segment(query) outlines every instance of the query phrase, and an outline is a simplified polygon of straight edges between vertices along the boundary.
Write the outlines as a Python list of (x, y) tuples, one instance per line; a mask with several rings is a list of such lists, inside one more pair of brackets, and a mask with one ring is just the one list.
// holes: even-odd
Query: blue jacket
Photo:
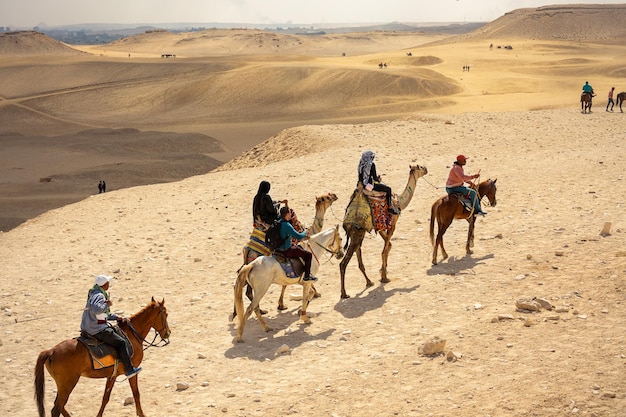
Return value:
[(109, 297), (105, 290), (96, 284), (94, 287), (89, 290), (87, 301), (82, 317), (81, 324), (81, 330), (93, 336), (108, 327), (107, 320), (117, 320), (117, 315), (110, 313), (109, 305), (106, 302)]
[(281, 220), (281, 227), (280, 232), (281, 238), (285, 239), (284, 243), (277, 249), (283, 251), (288, 249), (292, 246), (291, 237), (292, 237), (298, 240), (304, 239), (307, 235), (305, 231), (301, 233), (296, 231), (291, 224), (287, 221)]

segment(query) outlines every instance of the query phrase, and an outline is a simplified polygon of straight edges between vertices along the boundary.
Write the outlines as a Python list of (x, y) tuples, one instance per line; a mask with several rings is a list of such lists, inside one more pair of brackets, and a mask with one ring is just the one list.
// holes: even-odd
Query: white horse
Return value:
[[(311, 323), (306, 313), (306, 309), (310, 300), (313, 298), (312, 281), (303, 281), (303, 272), (298, 278), (288, 278), (278, 260), (271, 256), (260, 256), (240, 270), (235, 283), (234, 292), (235, 309), (239, 320), (237, 335), (237, 342), (243, 342), (242, 335), (246, 321), (254, 310), (260, 324), (266, 332), (273, 330), (264, 321), (260, 312), (259, 303), (271, 285), (276, 284), (283, 286), (295, 284), (303, 285), (302, 307), (300, 313), (300, 318), (306, 323)], [(315, 276), (320, 266), (320, 262), (326, 251), (340, 260), (343, 256), (341, 237), (337, 226), (313, 235), (305, 244), (307, 250), (313, 253), (311, 268), (311, 274)], [(243, 308), (243, 291), (246, 283), (253, 289), (253, 297), (251, 303), (246, 310), (244, 315)]]

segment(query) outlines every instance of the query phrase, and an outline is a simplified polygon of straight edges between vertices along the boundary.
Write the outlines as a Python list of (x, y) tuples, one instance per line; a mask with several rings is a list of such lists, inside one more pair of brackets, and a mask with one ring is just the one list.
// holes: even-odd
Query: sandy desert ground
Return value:
[[(34, 416), (33, 371), (37, 353), (77, 334), (84, 298), (97, 273), (115, 275), (111, 290), (117, 312), (129, 316), (153, 297), (165, 299), (172, 333), (169, 346), (147, 349), (139, 381), (144, 411), (150, 416), (256, 416), (279, 415), (328, 416), (625, 416), (626, 316), (626, 216), (624, 212), (625, 114), (604, 112), (606, 91), (612, 86), (626, 91), (626, 43), (587, 30), (585, 42), (543, 35), (518, 37), (502, 29), (508, 37), (488, 39), (478, 34), (411, 46), (400, 43), (385, 52), (368, 51), (369, 39), (364, 39), (360, 55), (303, 54), (297, 62), (291, 52), (204, 58), (190, 46), (176, 64), (147, 56), (131, 66), (122, 47), (118, 57), (80, 54), (67, 57), (19, 56), (0, 66), (5, 81), (0, 92), (3, 150), (13, 143), (13, 161), (19, 161), (18, 136), (36, 143), (41, 135), (69, 137), (88, 129), (126, 129), (83, 144), (85, 148), (53, 146), (25, 166), (12, 165), (14, 181), (50, 176), (54, 183), (91, 181), (116, 172), (142, 172), (141, 163), (149, 164), (153, 184), (114, 190), (45, 212), (0, 235), (0, 353), (0, 409), (13, 416)], [(340, 300), (338, 261), (323, 258), (317, 288), (323, 295), (308, 306), (313, 323), (304, 326), (298, 318), (299, 302), (290, 298), (286, 312), (276, 312), (277, 286), (263, 300), (273, 332), (265, 333), (254, 318), (246, 323), (243, 343), (235, 343), (236, 325), (229, 320), (233, 299), (232, 286), (250, 230), (250, 203), (261, 179), (270, 180), (274, 199), (287, 198), (307, 226), (313, 220), (315, 195), (334, 191), (339, 198), (326, 213), (324, 228), (339, 226), (354, 185), (359, 156), (364, 149), (374, 149), (384, 181), (400, 192), (407, 181), (409, 164), (425, 165), (430, 173), (418, 181), (414, 197), (399, 219), (389, 260), (390, 284), (377, 282), (383, 240), (372, 232), (363, 245), (365, 267), (376, 285), (367, 288), (354, 258), (346, 271), (348, 299)], [(450, 258), (433, 267), (428, 229), (431, 203), (441, 195), (449, 166), (458, 152), (470, 155), (467, 172), (481, 171), (482, 179), (497, 178), (499, 203), (477, 222), (474, 254), (465, 255), (466, 223), (456, 220), (444, 238)], [(172, 172), (155, 162), (161, 152), (185, 162), (190, 154), (231, 161), (211, 172), (168, 183)], [(81, 379), (67, 406), (74, 416), (95, 415), (105, 381)], [(104, 415), (135, 415), (127, 382), (117, 383)], [(581, 84), (588, 79), (598, 93), (592, 114), (581, 114), (577, 99)], [(516, 301), (535, 297), (545, 299), (555, 308), (531, 313), (517, 310)], [(111, 155), (130, 132), (173, 132), (133, 144)], [(424, 356), (419, 348), (435, 337), (446, 340), (445, 355)], [(530, 30), (527, 13), (503, 16), (508, 22)], [(54, 381), (46, 373), (46, 410), (51, 408), (55, 393)], [(251, 84), (270, 94), (248, 105)], [(571, 34), (579, 27), (576, 7), (568, 13)], [(150, 157), (137, 156), (165, 141), (170, 144)], [(603, 10), (606, 18), (625, 12), (626, 6)], [(169, 110), (160, 112), (169, 101), (156, 99), (166, 92), (174, 97)], [(561, 13), (543, 10), (532, 16), (561, 18)], [(252, 137), (282, 126), (279, 132), (254, 141)], [(205, 79), (199, 75), (207, 64), (216, 73)], [(130, 56), (148, 50), (138, 40)], [(219, 122), (240, 106), (243, 115)], [(209, 106), (213, 90), (225, 95)], [(292, 285), (286, 293), (297, 296), (300, 287)], [(27, 83), (38, 70), (47, 75)], [(106, 172), (92, 162), (102, 157)], [(185, 178), (192, 168), (180, 162)], [(383, 60), (389, 64), (385, 71), (376, 66)], [(608, 234), (599, 234), (610, 223)]]

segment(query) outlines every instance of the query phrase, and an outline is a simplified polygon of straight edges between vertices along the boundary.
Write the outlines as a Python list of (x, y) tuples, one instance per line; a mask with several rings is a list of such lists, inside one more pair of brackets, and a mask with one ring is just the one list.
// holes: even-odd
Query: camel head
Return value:
[(327, 208), (331, 206), (334, 201), (335, 201), (339, 198), (333, 193), (326, 193), (328, 194), (323, 194), (316, 197), (316, 208), (321, 207), (319, 206), (324, 206)]
[(428, 173), (427, 169), (425, 166), (415, 165), (411, 165), (409, 166), (411, 175), (415, 175), (417, 179), (422, 177)]

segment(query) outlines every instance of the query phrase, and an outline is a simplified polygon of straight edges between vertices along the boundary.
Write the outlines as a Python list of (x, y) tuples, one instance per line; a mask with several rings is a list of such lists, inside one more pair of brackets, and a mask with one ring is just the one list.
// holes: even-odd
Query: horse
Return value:
[(621, 112), (623, 113), (622, 106), (622, 104), (626, 98), (626, 92), (621, 92), (617, 94), (616, 99), (616, 105), (619, 106)]
[[(243, 247), (243, 265), (237, 270), (237, 274), (244, 265), (248, 264), (258, 256), (269, 255), (271, 251), (264, 241), (266, 232), (259, 229), (254, 229), (250, 237), (250, 241)], [(328, 193), (317, 196), (315, 206), (316, 211), (313, 223), (310, 227), (310, 234), (319, 233), (322, 229), (324, 221), (325, 212), (338, 198), (335, 193)], [(286, 310), (287, 308), (284, 303), (284, 299), (285, 287), (283, 287), (278, 302), (278, 310)], [(292, 224), (299, 232), (305, 229), (297, 219), (292, 209)], [(251, 301), (253, 297), (252, 290), (248, 285), (246, 291), (247, 298)], [(234, 320), (237, 314), (233, 305), (233, 313), (230, 320)], [(313, 286), (316, 298), (322, 296), (317, 292)], [(265, 314), (268, 312), (262, 309), (260, 314)]]
[[(52, 348), (41, 352), (38, 357), (35, 368), (35, 396), (39, 417), (43, 417), (45, 413), (44, 406), (44, 365), (57, 384), (57, 394), (51, 413), (52, 417), (71, 416), (65, 407), (72, 391), (82, 376), (90, 378), (107, 378), (101, 406), (97, 416), (101, 417), (108, 402), (117, 376), (126, 373), (122, 366), (111, 366), (95, 370), (92, 367), (92, 361), (88, 350), (83, 343), (74, 338), (63, 341)], [(164, 299), (160, 302), (155, 301), (153, 297), (149, 304), (126, 320), (120, 321), (119, 327), (124, 332), (131, 343), (133, 351), (131, 362), (136, 368), (142, 362), (144, 350), (142, 346), (144, 342), (151, 346), (161, 346), (160, 343), (169, 344), (170, 329), (167, 320), (168, 313), (164, 305)], [(133, 395), (137, 416), (145, 417), (140, 401), (140, 395), (138, 385), (138, 375), (128, 379)], [(151, 328), (155, 329), (162, 340), (155, 344), (157, 334), (151, 343), (145, 340)]]
[[(474, 246), (474, 230), (476, 215), (472, 212), (467, 212), (463, 205), (458, 199), (450, 195), (446, 195), (435, 201), (431, 208), (430, 231), (430, 239), (433, 246), (433, 251), (432, 264), (437, 265), (437, 250), (440, 245), (444, 261), (448, 256), (443, 244), (443, 236), (454, 219), (466, 219), (469, 224), (468, 236), (466, 246), (466, 253), (471, 254), (472, 252), (470, 248)], [(496, 206), (496, 194), (497, 188), (496, 183), (497, 179), (493, 181), (489, 179), (476, 186), (475, 184), (471, 187), (477, 191), (477, 198), (482, 199), (485, 195), (488, 199), (491, 206)], [(434, 223), (436, 219), (439, 228), (436, 239), (434, 241)]]
[(585, 92), (581, 94), (580, 102), (581, 100), (581, 109), (582, 113), (586, 113), (587, 111), (591, 114), (592, 100), (592, 94), (587, 92)]
[[(306, 313), (306, 309), (310, 300), (313, 298), (312, 281), (302, 281), (303, 273), (297, 278), (289, 278), (276, 258), (272, 256), (260, 256), (250, 263), (242, 267), (236, 279), (234, 290), (234, 302), (238, 320), (237, 342), (243, 342), (242, 336), (246, 321), (254, 310), (260, 324), (266, 332), (273, 330), (265, 322), (262, 317), (259, 306), (260, 301), (272, 284), (277, 284), (283, 286), (294, 284), (299, 284), (303, 286), (302, 306), (300, 312), (300, 317), (306, 324), (311, 322)], [(313, 254), (313, 261), (311, 267), (311, 274), (315, 276), (320, 265), (320, 258), (326, 251), (340, 260), (343, 256), (343, 250), (338, 226), (328, 229), (319, 233), (312, 235), (306, 245)], [(254, 291), (252, 300), (244, 314), (243, 307), (243, 290), (247, 283)]]

